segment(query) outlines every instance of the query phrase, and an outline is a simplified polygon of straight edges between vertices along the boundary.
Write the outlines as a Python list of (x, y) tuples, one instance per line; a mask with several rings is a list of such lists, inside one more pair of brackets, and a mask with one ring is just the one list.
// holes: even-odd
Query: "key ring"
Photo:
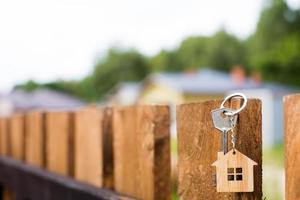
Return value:
[(233, 98), (234, 97), (242, 97), (243, 101), (243, 105), (238, 109), (233, 111), (224, 113), (224, 114), (229, 116), (233, 116), (239, 113), (246, 107), (247, 103), (247, 97), (242, 93), (236, 93), (232, 94), (226, 97), (221, 104), (220, 109), (222, 109), (226, 107), (224, 106), (226, 102), (227, 101)]

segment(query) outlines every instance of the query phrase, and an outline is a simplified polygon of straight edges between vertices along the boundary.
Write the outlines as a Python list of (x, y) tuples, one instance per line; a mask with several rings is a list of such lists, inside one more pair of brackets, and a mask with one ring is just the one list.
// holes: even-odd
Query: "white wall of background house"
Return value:
[(283, 96), (279, 98), (278, 97), (274, 97), (274, 106), (273, 104), (274, 111), (273, 116), (274, 120), (275, 124), (274, 122), (275, 143), (282, 143), (284, 138), (284, 118), (283, 101)]
[(261, 100), (262, 102), (262, 124), (263, 144), (263, 148), (267, 148), (272, 146), (279, 142), (280, 136), (282, 142), (283, 121), (282, 122), (283, 119), (282, 115), (278, 115), (278, 113), (282, 113), (282, 108), (276, 107), (275, 104), (275, 100), (271, 91), (267, 89), (250, 89), (252, 90), (247, 90), (229, 91), (226, 95), (231, 94), (237, 92), (241, 92), (245, 94), (248, 98), (257, 98)]
[(0, 117), (6, 117), (10, 115), (13, 111), (13, 106), (11, 102), (9, 100), (4, 97), (0, 97)]

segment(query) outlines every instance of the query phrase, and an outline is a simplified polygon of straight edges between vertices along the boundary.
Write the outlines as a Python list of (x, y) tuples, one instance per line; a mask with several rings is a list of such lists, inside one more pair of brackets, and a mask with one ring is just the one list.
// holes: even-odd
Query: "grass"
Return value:
[(177, 191), (172, 191), (172, 195), (171, 199), (174, 200), (179, 200), (179, 198), (176, 192)]
[(171, 152), (172, 156), (175, 155), (177, 155), (177, 139), (173, 138), (171, 140)]
[(266, 199), (279, 200), (283, 199), (284, 179), (283, 180), (284, 172), (284, 148), (283, 144), (279, 144), (271, 148), (265, 149), (263, 152), (263, 192)]
[(269, 148), (263, 151), (263, 164), (266, 165), (270, 165), (278, 167), (284, 167), (284, 148), (283, 144), (278, 144), (271, 148)]
[[(174, 177), (177, 177), (173, 175), (173, 172), (172, 174), (172, 194), (171, 199), (174, 200), (178, 200), (179, 198), (177, 194), (177, 186), (176, 188), (177, 184), (174, 182), (176, 181), (177, 183), (177, 178)], [(177, 139), (175, 138), (171, 138), (171, 153), (172, 157), (177, 157)], [(175, 170), (173, 166), (172, 169), (173, 170)], [(173, 158), (172, 160), (174, 160)]]

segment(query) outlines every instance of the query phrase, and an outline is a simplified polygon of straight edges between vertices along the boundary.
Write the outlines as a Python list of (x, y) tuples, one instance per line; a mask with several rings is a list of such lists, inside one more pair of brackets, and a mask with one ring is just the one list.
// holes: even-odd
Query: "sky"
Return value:
[[(246, 38), (255, 31), (260, 12), (263, 6), (263, 0), (150, 0), (129, 0), (123, 1), (109, 0), (0, 0), (0, 92), (7, 92), (16, 84), (31, 79), (42, 82), (52, 81), (58, 79), (80, 79), (92, 71), (94, 65), (99, 57), (103, 56), (109, 47), (118, 45), (127, 48), (135, 48), (145, 54), (151, 56), (163, 49), (175, 48), (186, 37), (193, 35), (210, 35), (222, 28), (242, 39)], [(300, 0), (287, 0), (292, 7), (300, 7)]]

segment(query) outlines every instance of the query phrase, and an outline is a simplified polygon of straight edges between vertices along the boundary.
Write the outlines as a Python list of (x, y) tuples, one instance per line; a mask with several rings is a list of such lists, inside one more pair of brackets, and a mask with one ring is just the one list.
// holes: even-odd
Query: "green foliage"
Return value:
[(229, 71), (232, 66), (238, 64), (246, 65), (245, 58), (245, 48), (243, 42), (239, 40), (235, 37), (222, 30), (211, 37), (193, 36), (186, 39), (180, 44), (179, 48), (172, 51), (166, 51), (164, 50), (152, 58), (150, 60), (151, 69), (155, 71), (182, 71), (190, 69), (196, 69), (202, 67), (209, 67), (225, 71)]
[(245, 51), (243, 43), (240, 41), (235, 37), (223, 31), (220, 31), (211, 38), (208, 48), (207, 60), (208, 60), (206, 66), (211, 66), (216, 69), (227, 71), (228, 71), (235, 65), (246, 65), (245, 58)]
[(284, 145), (281, 143), (269, 148), (264, 150), (263, 155), (263, 162), (267, 165), (281, 167), (285, 166), (284, 165)]
[(207, 62), (207, 57), (206, 57), (209, 44), (208, 45), (210, 38), (208, 37), (197, 36), (193, 36), (186, 39), (181, 43), (178, 51), (178, 55), (183, 63), (184, 63), (184, 67), (182, 68), (197, 68), (201, 66), (205, 66)]
[(29, 92), (33, 91), (37, 89), (44, 88), (55, 90), (68, 94), (69, 94), (84, 100), (89, 101), (93, 100), (94, 95), (94, 91), (92, 88), (91, 78), (89, 76), (79, 81), (67, 81), (59, 80), (52, 82), (41, 84), (35, 82), (31, 80), (26, 82), (26, 83), (18, 85), (15, 86), (14, 89), (21, 89), (25, 91)]
[(92, 79), (93, 87), (95, 94), (95, 99), (100, 98), (119, 82), (128, 81), (139, 81), (143, 79), (150, 71), (149, 69), (149, 65), (145, 57), (136, 51), (133, 50), (123, 51), (119, 49), (110, 49), (107, 56), (99, 62), (96, 66), (92, 75)]
[(159, 72), (166, 71), (177, 71), (182, 70), (183, 66), (184, 66), (182, 61), (180, 60), (178, 56), (178, 52), (176, 50), (172, 51), (161, 50), (156, 56), (155, 56), (149, 59), (150, 68), (151, 70), (156, 72), (159, 71)]
[(39, 88), (40, 86), (40, 84), (32, 80), (28, 80), (28, 81), (22, 84), (17, 85), (13, 88), (20, 89), (21, 89), (25, 91), (30, 92), (35, 90)]
[(92, 86), (93, 86), (92, 80), (90, 76), (87, 76), (87, 77), (79, 81), (65, 81), (59, 80), (61, 81), (56, 81), (42, 85), (42, 87), (60, 91), (74, 96), (82, 99), (87, 101), (91, 101), (95, 100), (95, 95), (94, 90)]
[(247, 43), (249, 56), (248, 57), (249, 63), (262, 74), (265, 80), (275, 81), (292, 85), (299, 86), (300, 80), (300, 63), (298, 62), (300, 58), (300, 14), (299, 10), (291, 10), (283, 0), (272, 0), (262, 13), (258, 24), (256, 33), (249, 39)]

